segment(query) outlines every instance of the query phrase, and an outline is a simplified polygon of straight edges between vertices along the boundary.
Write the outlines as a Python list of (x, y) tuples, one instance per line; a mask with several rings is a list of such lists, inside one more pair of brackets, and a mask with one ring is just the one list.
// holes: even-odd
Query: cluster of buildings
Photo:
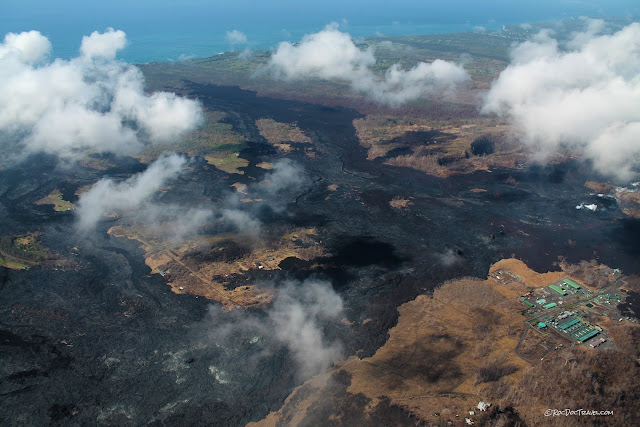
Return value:
[[(551, 328), (561, 335), (577, 344), (582, 344), (599, 335), (604, 335), (602, 328), (594, 325), (574, 311), (583, 304), (589, 305), (589, 301), (593, 299), (591, 292), (570, 278), (566, 278), (545, 287), (533, 290), (522, 296), (520, 300), (527, 307), (525, 312), (531, 315), (529, 322), (534, 325), (541, 331), (545, 331)], [(603, 336), (597, 345), (591, 345), (595, 348), (606, 342), (607, 338)], [(563, 312), (557, 309), (564, 306)]]

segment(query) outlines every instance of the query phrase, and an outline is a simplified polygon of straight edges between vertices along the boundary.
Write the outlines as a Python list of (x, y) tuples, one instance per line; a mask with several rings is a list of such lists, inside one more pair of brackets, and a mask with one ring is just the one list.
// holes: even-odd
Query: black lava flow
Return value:
[[(463, 276), (486, 277), (490, 264), (504, 257), (518, 257), (538, 271), (554, 270), (561, 255), (571, 262), (592, 258), (628, 273), (640, 273), (640, 222), (625, 217), (614, 203), (606, 205), (584, 187), (584, 181), (595, 178), (578, 163), (531, 167), (520, 170), (498, 170), (442, 179), (416, 171), (369, 161), (356, 136), (352, 121), (361, 116), (353, 110), (262, 97), (236, 88), (192, 84), (191, 91), (210, 109), (230, 112), (227, 119), (237, 131), (249, 136), (248, 148), (240, 154), (250, 162), (242, 175), (229, 176), (196, 162), (192, 174), (181, 179), (163, 198), (168, 201), (208, 200), (220, 204), (232, 182), (254, 183), (265, 172), (255, 165), (276, 159), (277, 153), (259, 134), (254, 120), (267, 117), (285, 123), (296, 122), (312, 139), (319, 154), (311, 159), (300, 150), (287, 155), (304, 170), (305, 180), (290, 196), (284, 214), (265, 209), (255, 211), (267, 228), (281, 224), (320, 227), (320, 242), (331, 254), (308, 262), (291, 257), (280, 263), (281, 271), (251, 273), (250, 279), (278, 282), (285, 278), (329, 280), (344, 301), (345, 315), (354, 325), (321, 324), (327, 339), (342, 341), (346, 354), (372, 355), (387, 339), (387, 332), (397, 321), (397, 307), (445, 280)], [(81, 238), (73, 232), (74, 214), (32, 204), (58, 187), (67, 200), (75, 201), (74, 191), (106, 175), (123, 179), (146, 167), (131, 159), (109, 158), (117, 166), (106, 171), (57, 168), (55, 158), (40, 155), (0, 172), (0, 235), (39, 231), (44, 245), (77, 263), (77, 269), (33, 268), (24, 272), (0, 268), (0, 425), (94, 424), (237, 425), (260, 419), (278, 407), (301, 379), (296, 378), (292, 356), (282, 347), (266, 353), (264, 347), (247, 345), (251, 330), (220, 343), (208, 336), (207, 312), (214, 309), (205, 299), (173, 294), (160, 276), (150, 274), (138, 242), (106, 234), (113, 222), (104, 221), (92, 238)], [(412, 205), (405, 209), (392, 208), (389, 203), (394, 197), (410, 199)], [(237, 311), (218, 313), (218, 321), (239, 322)], [(582, 202), (601, 205), (595, 212), (574, 209)], [(338, 185), (337, 191), (328, 191), (330, 183)]]

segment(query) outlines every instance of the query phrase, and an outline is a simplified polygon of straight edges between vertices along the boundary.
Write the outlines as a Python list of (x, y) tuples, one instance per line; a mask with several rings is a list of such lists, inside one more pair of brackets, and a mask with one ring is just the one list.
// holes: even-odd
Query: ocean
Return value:
[[(355, 37), (430, 34), (472, 31), (482, 27), (488, 30), (496, 30), (505, 25), (554, 20), (580, 16), (640, 16), (640, 7), (633, 0), (609, 0), (605, 6), (597, 0), (571, 1), (556, 0), (518, 1), (494, 0), (483, 2), (480, 8), (475, 0), (451, 0), (447, 2), (424, 0), (399, 0), (393, 3), (380, 0), (335, 0), (313, 1), (273, 0), (260, 2), (247, 0), (166, 0), (162, 1), (142, 0), (81, 1), (77, 0), (2, 0), (0, 6), (0, 35), (35, 29), (47, 36), (53, 44), (52, 57), (67, 59), (76, 56), (83, 36), (112, 27), (126, 32), (129, 44), (119, 55), (120, 59), (135, 63), (143, 63), (205, 57), (231, 50), (275, 48), (280, 41), (299, 41), (304, 34), (318, 31), (331, 22), (339, 23), (341, 29)], [(233, 44), (226, 39), (226, 32), (237, 29), (246, 35), (248, 42)]]

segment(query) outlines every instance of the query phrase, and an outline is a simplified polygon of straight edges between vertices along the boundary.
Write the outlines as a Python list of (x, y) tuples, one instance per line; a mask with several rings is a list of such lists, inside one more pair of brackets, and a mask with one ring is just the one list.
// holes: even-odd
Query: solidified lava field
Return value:
[[(560, 255), (572, 262), (592, 258), (628, 274), (640, 272), (640, 222), (625, 217), (615, 203), (605, 205), (584, 186), (585, 181), (598, 179), (578, 164), (531, 166), (518, 170), (497, 170), (441, 179), (412, 170), (366, 160), (366, 150), (359, 145), (352, 123), (360, 115), (352, 110), (267, 98), (236, 88), (191, 84), (191, 90), (209, 110), (229, 111), (228, 122), (252, 137), (241, 157), (250, 161), (243, 174), (231, 177), (199, 161), (161, 197), (166, 201), (185, 203), (206, 202), (222, 204), (232, 182), (252, 183), (266, 173), (255, 165), (281, 157), (259, 134), (254, 121), (263, 117), (296, 125), (311, 137), (319, 155), (312, 159), (299, 150), (285, 155), (302, 169), (304, 180), (291, 193), (283, 214), (264, 209), (254, 211), (266, 229), (282, 224), (321, 228), (320, 239), (332, 254), (317, 260), (286, 259), (277, 271), (251, 277), (276, 283), (288, 278), (329, 280), (344, 302), (346, 320), (356, 323), (349, 328), (323, 324), (325, 336), (343, 343), (345, 355), (371, 355), (387, 340), (387, 331), (397, 323), (397, 307), (449, 279), (466, 276), (486, 277), (490, 265), (503, 257), (518, 257), (537, 271), (553, 270)], [(247, 344), (251, 331), (224, 340), (224, 345), (207, 335), (209, 312), (215, 311), (218, 320), (233, 322), (240, 315), (237, 310), (222, 312), (203, 298), (172, 293), (160, 275), (151, 275), (138, 242), (109, 235), (105, 232), (117, 219), (102, 222), (95, 236), (83, 239), (73, 232), (75, 219), (72, 212), (59, 213), (33, 203), (60, 187), (66, 200), (75, 201), (74, 191), (106, 175), (122, 180), (146, 167), (132, 159), (112, 159), (116, 166), (104, 172), (77, 167), (72, 170), (58, 168), (53, 157), (34, 156), (0, 173), (0, 235), (40, 231), (42, 241), (49, 249), (75, 261), (77, 269), (33, 268), (25, 271), (0, 269), (0, 425), (95, 424), (237, 425), (262, 418), (282, 405), (283, 400), (301, 380), (295, 376), (290, 353), (283, 348), (266, 354), (263, 348)], [(388, 203), (395, 197), (410, 199), (412, 206), (397, 210)], [(597, 201), (601, 207), (597, 211), (575, 210), (576, 205)], [(258, 319), (265, 314), (259, 309), (250, 314)]]

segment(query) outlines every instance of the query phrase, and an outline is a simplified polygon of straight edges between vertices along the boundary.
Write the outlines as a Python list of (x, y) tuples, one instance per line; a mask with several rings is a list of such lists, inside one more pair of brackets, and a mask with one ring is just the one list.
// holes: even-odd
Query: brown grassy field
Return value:
[(270, 143), (275, 145), (281, 143), (291, 142), (300, 143), (312, 143), (311, 139), (299, 129), (295, 123), (290, 124), (277, 122), (271, 119), (258, 119), (256, 123), (261, 135)]
[(408, 207), (412, 205), (413, 204), (411, 200), (398, 197), (395, 197), (389, 202), (390, 206), (391, 206), (397, 209), (403, 209)]
[[(455, 174), (466, 173), (498, 167), (515, 168), (518, 163), (525, 163), (528, 153), (524, 146), (514, 143), (511, 139), (512, 127), (493, 118), (472, 118), (453, 120), (435, 120), (417, 116), (405, 115), (373, 115), (353, 121), (361, 145), (368, 149), (367, 159), (371, 160), (389, 155), (392, 150), (404, 149), (411, 153), (389, 157), (384, 163), (391, 165), (413, 168), (440, 177), (447, 177)], [(484, 156), (473, 156), (470, 144), (476, 139), (486, 135), (496, 142), (495, 152)]]
[[(625, 403), (627, 395), (639, 396), (640, 370), (633, 360), (638, 346), (624, 352), (595, 352), (582, 347), (566, 348), (546, 354), (538, 352), (545, 337), (530, 331), (521, 350), (533, 356), (544, 354), (543, 360), (534, 357), (535, 362), (525, 361), (514, 353), (524, 327), (517, 295), (527, 288), (547, 285), (566, 276), (563, 272), (537, 273), (519, 261), (511, 259), (500, 261), (491, 267), (490, 274), (509, 272), (510, 281), (482, 280), (466, 278), (445, 283), (430, 296), (424, 294), (398, 308), (400, 316), (397, 325), (389, 331), (389, 340), (371, 357), (360, 359), (354, 356), (335, 364), (332, 372), (311, 379), (294, 391), (287, 399), (282, 408), (256, 424), (263, 426), (288, 425), (303, 425), (323, 414), (322, 420), (340, 425), (345, 413), (342, 408), (348, 404), (367, 421), (379, 416), (382, 409), (392, 415), (392, 408), (399, 408), (424, 423), (431, 425), (462, 425), (466, 416), (479, 425), (513, 425), (523, 420), (526, 424), (539, 425), (549, 420), (543, 415), (546, 408), (586, 408), (600, 410), (615, 410), (615, 415), (605, 421), (624, 425), (638, 415), (638, 407)], [(620, 327), (613, 335), (614, 339), (625, 339), (640, 332)], [(492, 402), (489, 412), (483, 413), (474, 408), (480, 400)], [(562, 418), (563, 425), (582, 425), (590, 419)], [(335, 386), (340, 377), (345, 385), (341, 388)]]
[(623, 188), (614, 186), (613, 184), (601, 182), (587, 181), (584, 185), (597, 193), (612, 196), (616, 198), (623, 213), (634, 218), (640, 219), (640, 190), (636, 189)]
[(640, 219), (640, 191), (637, 190), (633, 191), (625, 189), (616, 189), (615, 196), (619, 201), (622, 210), (625, 214), (634, 218)]
[(188, 242), (172, 245), (165, 243), (157, 236), (150, 235), (137, 228), (119, 225), (112, 227), (108, 232), (118, 237), (125, 237), (140, 241), (145, 254), (145, 261), (154, 274), (164, 274), (165, 280), (174, 293), (188, 293), (219, 302), (226, 308), (242, 307), (247, 308), (270, 303), (272, 296), (272, 289), (259, 287), (254, 280), (241, 286), (229, 286), (233, 283), (237, 283), (247, 272), (254, 271), (279, 269), (280, 262), (289, 257), (294, 257), (304, 260), (309, 260), (324, 255), (324, 248), (316, 243), (312, 238), (318, 231), (314, 228), (303, 228), (291, 229), (268, 240), (262, 240), (229, 233), (215, 236), (202, 236)]
[[(256, 125), (261, 135), (272, 145), (277, 148), (281, 153), (288, 153), (297, 150), (304, 150), (306, 156), (313, 158), (318, 154), (318, 149), (312, 143), (311, 137), (305, 133), (298, 127), (296, 123), (283, 123), (275, 121), (271, 119), (264, 118), (256, 120)], [(263, 163), (265, 169), (269, 169), (273, 166), (268, 163)], [(303, 144), (305, 147), (296, 147), (297, 144)]]

